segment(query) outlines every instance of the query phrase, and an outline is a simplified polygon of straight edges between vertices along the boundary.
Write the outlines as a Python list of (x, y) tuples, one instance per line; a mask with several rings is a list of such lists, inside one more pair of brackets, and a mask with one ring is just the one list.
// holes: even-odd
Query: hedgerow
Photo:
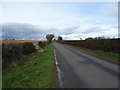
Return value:
[(47, 44), (44, 42), (39, 41), (39, 45), (41, 48), (45, 48), (43, 47)]
[(107, 52), (120, 53), (120, 39), (93, 39), (91, 40), (61, 40), (57, 41), (60, 42), (64, 44), (68, 44), (77, 46), (90, 49), (95, 50), (101, 50)]
[(36, 52), (37, 52), (37, 51), (34, 45), (32, 45), (34, 44), (30, 42), (26, 42), (24, 43), (23, 44), (21, 50), (22, 50), (22, 54), (30, 54)]
[[(7, 43), (2, 43), (2, 68), (4, 69), (10, 67), (8, 66), (12, 64), (11, 63), (15, 62), (17, 60), (21, 59), (22, 56), (27, 55), (32, 53), (36, 53), (37, 51), (37, 50), (33, 43), (31, 42), (26, 42), (22, 43), (9, 43), (5, 44)], [(41, 42), (41, 41), (37, 44), (39, 44), (39, 46), (43, 48), (46, 44), (45, 42)]]

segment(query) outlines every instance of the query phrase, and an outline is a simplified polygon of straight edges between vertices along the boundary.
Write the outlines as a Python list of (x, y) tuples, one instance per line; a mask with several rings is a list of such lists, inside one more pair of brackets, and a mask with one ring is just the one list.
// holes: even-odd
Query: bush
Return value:
[(16, 43), (12, 43), (4, 44), (3, 42), (2, 47), (2, 68), (5, 69), (11, 66), (12, 63), (16, 62), (16, 60), (18, 60), (23, 56), (21, 55), (30, 54), (36, 52), (37, 52), (37, 51), (34, 45), (32, 44), (34, 43), (26, 42), (24, 43), (19, 43), (21, 44)]
[(22, 44), (24, 45), (22, 47), (21, 51), (22, 49), (22, 54), (30, 54), (36, 52), (37, 52), (37, 51), (34, 45), (32, 44), (34, 43), (26, 42)]
[(9, 45), (2, 44), (2, 57), (7, 59), (11, 59), (11, 58), (15, 57), (15, 58), (19, 56), (20, 52), (20, 47), (18, 45), (14, 44), (7, 44)]
[(43, 47), (44, 49), (45, 43), (40, 41), (39, 44), (39, 45), (42, 49)]
[(120, 53), (120, 47), (119, 49), (120, 45), (120, 41), (119, 43), (120, 39), (92, 39), (88, 40), (69, 40), (57, 41), (64, 44), (68, 44), (78, 46), (84, 48), (86, 48), (94, 50), (101, 50), (107, 52)]
[(10, 43), (10, 44), (5, 45), (7, 44), (2, 44), (2, 62), (3, 66), (2, 64), (3, 68), (3, 69), (9, 66), (7, 64), (11, 63), (14, 59), (17, 59), (20, 55), (21, 54), (20, 51), (21, 53), (20, 46), (19, 45)]

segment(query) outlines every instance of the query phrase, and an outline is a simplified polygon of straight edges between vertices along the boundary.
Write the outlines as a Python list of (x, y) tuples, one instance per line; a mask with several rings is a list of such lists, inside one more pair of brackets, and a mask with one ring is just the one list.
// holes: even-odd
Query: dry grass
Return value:
[(14, 43), (18, 43), (29, 42), (36, 43), (37, 42), (38, 44), (39, 41), (46, 42), (48, 41), (44, 40), (0, 40), (0, 42), (5, 43), (3, 44)]
[(0, 40), (1, 41), (3, 42), (1, 43), (15, 43), (28, 42), (35, 42), (44, 41), (45, 42), (47, 40)]

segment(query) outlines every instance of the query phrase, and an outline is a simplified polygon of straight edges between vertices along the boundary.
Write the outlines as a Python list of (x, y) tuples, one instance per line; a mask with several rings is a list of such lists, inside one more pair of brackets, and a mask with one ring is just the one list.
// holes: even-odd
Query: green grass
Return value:
[(46, 47), (45, 47), (44, 51), (40, 53), (33, 54), (28, 56), (22, 60), (21, 59), (18, 63), (19, 65), (20, 66), (14, 69), (9, 69), (5, 71), (3, 71), (3, 88), (55, 88), (56, 86), (55, 71), (54, 72), (55, 67), (54, 65), (53, 46), (54, 45), (50, 44)]
[(102, 56), (106, 58), (111, 59), (113, 61), (118, 62), (118, 61), (120, 58), (120, 54), (118, 54), (110, 52), (106, 52), (99, 50), (93, 50), (85, 48), (82, 48), (78, 46), (71, 45), (65, 44), (66, 45), (71, 47), (74, 48), (78, 49), (89, 52), (97, 55)]

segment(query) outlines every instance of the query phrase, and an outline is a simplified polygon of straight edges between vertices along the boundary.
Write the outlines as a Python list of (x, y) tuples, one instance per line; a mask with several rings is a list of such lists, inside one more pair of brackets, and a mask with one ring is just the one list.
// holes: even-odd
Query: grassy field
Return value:
[(90, 53), (92, 53), (107, 59), (111, 59), (110, 60), (117, 63), (120, 59), (120, 54), (118, 54), (110, 52), (106, 52), (99, 50), (93, 50), (85, 48), (82, 48), (77, 46), (65, 44), (66, 45), (71, 47), (74, 48), (81, 50), (86, 51)]
[(3, 88), (53, 88), (57, 87), (57, 84), (55, 74), (54, 56), (53, 51), (53, 46), (54, 45), (50, 44), (46, 46), (43, 52), (38, 53), (29, 55), (25, 58), (24, 59), (19, 61), (18, 63), (18, 67), (14, 69), (8, 69), (4, 71), (3, 72)]

